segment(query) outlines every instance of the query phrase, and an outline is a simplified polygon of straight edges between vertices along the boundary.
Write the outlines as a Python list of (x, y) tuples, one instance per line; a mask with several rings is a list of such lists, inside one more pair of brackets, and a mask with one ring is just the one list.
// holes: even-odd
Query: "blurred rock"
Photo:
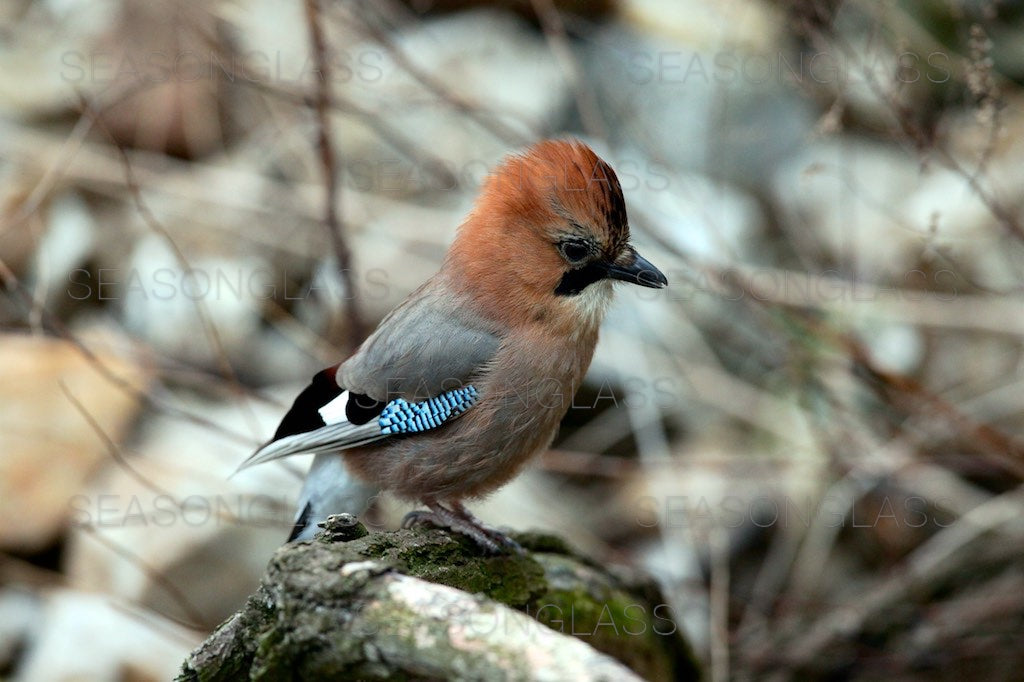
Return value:
[(807, 92), (841, 110), (843, 124), (851, 128), (871, 130), (885, 134), (899, 129), (901, 117), (928, 129), (941, 109), (933, 101), (949, 96), (943, 93), (955, 80), (954, 73), (960, 69), (959, 58), (941, 49), (928, 33), (902, 32), (899, 38), (880, 35), (877, 21), (850, 2), (839, 6), (833, 29), (835, 37), (828, 31), (807, 41), (809, 45), (799, 58), (807, 76), (801, 81)]
[(24, 117), (79, 111), (82, 96), (100, 107), (100, 123), (122, 145), (192, 157), (205, 155), (221, 147), (229, 120), (230, 69), (234, 59), (230, 43), (218, 37), (220, 26), (212, 13), (197, 4), (180, 0), (155, 4), (139, 0), (66, 0), (34, 3), (21, 14), (2, 17), (4, 34), (13, 38), (0, 53), (0, 69), (7, 76), (0, 80), (0, 108)]
[(30, 648), (16, 678), (28, 682), (78, 682), (82, 680), (121, 680), (152, 681), (170, 679), (179, 668), (182, 657), (201, 639), (201, 635), (179, 625), (106, 596), (61, 589), (48, 594), (39, 627), (39, 635)]
[(214, 15), (206, 7), (184, 0), (172, 0), (155, 4), (144, 0), (120, 0), (117, 19), (87, 55), (78, 55), (71, 65), (86, 74), (80, 86), (84, 93), (103, 103), (100, 123), (118, 143), (127, 147), (158, 151), (189, 158), (204, 156), (221, 148), (225, 141), (225, 127), (228, 122), (228, 95), (236, 74), (230, 72), (235, 59), (231, 43), (218, 35), (221, 28)]
[(859, 325), (858, 336), (867, 349), (873, 364), (883, 371), (910, 376), (919, 369), (925, 356), (925, 340), (920, 330), (914, 326), (894, 323), (872, 322), (863, 322)]
[[(384, 31), (384, 45), (365, 24), (372, 21), (361, 14), (325, 24), (334, 47), (330, 83), (333, 94), (341, 103), (332, 118), (335, 125), (334, 138), (344, 189), (400, 197), (427, 195), (431, 203), (449, 203), (452, 193), (474, 191), (492, 164), (511, 147), (530, 143), (545, 131), (560, 129), (570, 98), (568, 85), (545, 40), (526, 22), (506, 12), (483, 9), (401, 22), (396, 29)], [(318, 73), (308, 49), (308, 28), (301, 6), (262, 1), (249, 3), (250, 12), (228, 11), (241, 52), (257, 70), (253, 75), (258, 83), (287, 90), (313, 88)], [(320, 184), (320, 169), (314, 164), (296, 164), (292, 142), (307, 147), (315, 137), (314, 121), (307, 119), (305, 125), (274, 133), (269, 142), (280, 154), (276, 164), (312, 183)], [(463, 112), (464, 107), (479, 111), (481, 122)], [(418, 74), (410, 74), (404, 59)], [(359, 114), (345, 111), (355, 106)]]
[[(799, 148), (815, 116), (813, 108), (787, 81), (779, 61), (789, 48), (780, 37), (773, 16), (752, 8), (762, 6), (753, 2), (735, 6), (744, 18), (728, 26), (729, 39), (716, 40), (713, 35), (723, 35), (724, 25), (709, 35), (688, 23), (693, 15), (662, 8), (665, 13), (648, 15), (641, 8), (634, 25), (612, 25), (589, 35), (582, 56), (588, 86), (594, 90), (611, 144), (638, 147), (652, 160), (678, 170), (695, 171), (747, 187), (762, 188), (771, 169)], [(694, 16), (715, 15), (722, 6), (696, 11)], [(742, 26), (748, 30), (737, 35), (733, 29)], [(671, 22), (669, 16), (680, 16), (681, 22)]]
[[(284, 251), (240, 248), (236, 239), (253, 239), (261, 231), (273, 232), (276, 223), (266, 218), (246, 225), (235, 216), (221, 224), (221, 234), (207, 233), (212, 211), (201, 211), (167, 195), (153, 204), (191, 268), (186, 270), (164, 236), (149, 231), (133, 239), (127, 259), (106, 264), (102, 270), (76, 275), (76, 292), (102, 294), (104, 303), (115, 306), (126, 328), (168, 356), (187, 363), (221, 370), (221, 350), (238, 373), (260, 384), (307, 378), (320, 365), (336, 361), (340, 348), (330, 345), (347, 334), (346, 300), (350, 293), (341, 279), (323, 226), (314, 217), (293, 220)], [(352, 278), (362, 313), (373, 324), (437, 270), (459, 223), (468, 212), (468, 201), (441, 209), (398, 201), (382, 196), (347, 191), (344, 201), (345, 235), (354, 254)], [(205, 317), (216, 330), (219, 339), (213, 339), (203, 323)], [(183, 220), (177, 211), (195, 214), (195, 220)]]
[(806, 253), (824, 252), (828, 262), (836, 263), (833, 274), (850, 279), (864, 278), (870, 281), (886, 276), (896, 278), (902, 286), (907, 271), (924, 250), (930, 235), (927, 224), (909, 224), (899, 208), (919, 187), (921, 180), (920, 166), (898, 149), (850, 137), (838, 137), (819, 141), (777, 169), (772, 179), (774, 197), (780, 211), (781, 228), (791, 237), (794, 247)]
[(48, 2), (5, 3), (0, 11), (0, 35), (4, 41), (0, 54), (0, 102), (0, 110), (13, 117), (29, 117), (50, 115), (78, 108), (75, 92), (87, 87), (94, 74), (89, 59), (101, 34), (109, 29), (114, 23), (120, 0), (64, 0)]
[[(361, 308), (371, 322), (377, 322), (438, 269), (459, 224), (469, 212), (469, 201), (460, 201), (457, 206), (438, 208), (364, 195), (357, 205), (351, 207), (348, 236), (350, 244), (356, 254), (352, 277)], [(315, 265), (311, 281), (304, 287), (291, 287), (295, 317), (310, 328), (323, 333), (333, 325), (343, 325), (345, 297), (349, 295), (342, 282), (334, 258), (329, 256)]]
[(36, 251), (30, 281), (40, 291), (49, 308), (72, 304), (74, 300), (70, 285), (75, 273), (94, 251), (97, 245), (97, 226), (91, 210), (81, 195), (74, 192), (67, 192), (53, 199), (46, 213), (46, 231), (40, 241)]
[[(66, 525), (70, 500), (98, 465), (111, 457), (105, 443), (61, 390), (61, 384), (82, 404), (104, 434), (115, 442), (121, 442), (139, 407), (135, 397), (110, 381), (72, 343), (39, 337), (9, 334), (0, 336), (0, 385), (5, 386), (5, 402), (0, 414), (0, 450), (6, 454), (0, 461), (0, 547), (21, 552), (30, 552), (47, 546)], [(123, 348), (94, 339), (84, 341), (96, 353), (98, 362), (114, 375), (143, 390), (150, 373)]]
[[(939, 123), (940, 134), (936, 145), (948, 150), (960, 169), (950, 169), (941, 157), (930, 163), (918, 191), (908, 198), (905, 209), (908, 218), (916, 223), (933, 225), (936, 248), (953, 260), (941, 264), (966, 275), (983, 286), (998, 290), (1013, 290), (1019, 287), (1024, 269), (1023, 211), (1018, 197), (1024, 192), (1024, 167), (1020, 162), (1024, 149), (1024, 97), (1016, 93), (1007, 96), (998, 114), (981, 108), (949, 111)], [(973, 176), (979, 188), (969, 185)], [(1008, 221), (1015, 222), (1016, 228), (1007, 225)]]
[[(284, 542), (290, 530), (303, 471), (311, 458), (292, 458), (287, 462), (254, 467), (232, 477), (233, 472), (258, 443), (272, 434), (284, 408), (244, 398), (230, 404), (193, 399), (175, 401), (176, 407), (213, 422), (225, 431), (167, 415), (153, 416), (144, 422), (130, 469), (112, 464), (73, 500), (73, 530), (67, 551), (66, 568), (70, 581), (75, 587), (119, 596), (177, 620), (210, 628), (236, 609), (254, 588), (273, 550)], [(351, 513), (363, 513), (371, 492), (363, 492)], [(290, 386), (279, 395), (292, 397), (297, 390)]]
[[(923, 165), (911, 153), (846, 135), (818, 141), (774, 173), (774, 194), (781, 213), (782, 227), (806, 255), (821, 249), (836, 266), (817, 274), (885, 284), (901, 289), (930, 289), (953, 294), (965, 275), (985, 286), (1003, 289), (1017, 286), (1024, 260), (1019, 238), (1008, 238), (1003, 225), (963, 173), (946, 167), (939, 159)], [(1024, 175), (1017, 164), (1000, 155), (990, 161), (981, 186), (997, 185), (996, 201), (1024, 186)]]
[[(631, 227), (638, 243), (668, 243), (666, 259), (678, 254), (701, 265), (725, 265), (738, 263), (750, 263), (760, 256), (759, 242), (764, 228), (764, 219), (757, 200), (737, 187), (701, 174), (677, 172), (663, 162), (628, 153), (612, 155), (613, 165), (623, 186), (631, 218)], [(669, 279), (674, 286), (683, 284)]]
[[(389, 50), (371, 41), (358, 48), (366, 65), (345, 82), (339, 91), (405, 138), (424, 144), (456, 183), (474, 192), (491, 166), (512, 147), (532, 142), (544, 131), (559, 130), (570, 100), (569, 87), (545, 40), (525, 23), (506, 13), (480, 10), (433, 18), (399, 30), (390, 36), (395, 48), (443, 92), (438, 92), (409, 73)], [(382, 141), (379, 133), (355, 119), (340, 116), (337, 140), (345, 163), (370, 184), (365, 188), (395, 196), (432, 192), (446, 196), (456, 187), (450, 181), (433, 173), (430, 161), (409, 162)], [(491, 123), (489, 128), (458, 110), (464, 105), (478, 109), (480, 118)]]
[(266, 261), (256, 256), (221, 256), (216, 248), (188, 257), (184, 264), (163, 236), (151, 233), (142, 236), (136, 243), (127, 267), (109, 273), (111, 298), (117, 301), (127, 328), (145, 339), (159, 351), (197, 365), (217, 366), (223, 353), (230, 362), (248, 354), (247, 344), (261, 325), (261, 307), (273, 282), (273, 275)]
[(753, 51), (765, 51), (773, 48), (783, 39), (785, 26), (782, 10), (769, 2), (755, 2), (711, 4), (693, 0), (621, 0), (620, 15), (623, 24), (643, 33), (664, 38), (700, 49), (742, 48)]
[[(232, 36), (237, 45), (238, 53), (246, 56), (246, 60), (252, 69), (251, 78), (257, 82), (272, 86), (306, 86), (312, 84), (315, 72), (309, 47), (309, 35), (303, 3), (283, 3), (276, 0), (247, 0), (243, 3), (230, 3), (217, 8), (232, 26)], [(355, 34), (343, 28), (341, 34), (332, 34), (338, 45), (351, 45), (355, 39)], [(346, 48), (340, 56), (347, 60), (350, 53)]]
[(15, 668), (16, 659), (22, 655), (23, 651), (32, 641), (37, 639), (42, 623), (42, 601), (39, 596), (19, 586), (7, 586), (0, 591), (0, 670), (11, 670)]

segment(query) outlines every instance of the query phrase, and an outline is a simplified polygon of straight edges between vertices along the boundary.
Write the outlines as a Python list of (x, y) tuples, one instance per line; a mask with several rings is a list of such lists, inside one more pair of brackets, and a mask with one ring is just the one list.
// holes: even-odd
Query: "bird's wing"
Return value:
[(441, 295), (421, 290), (392, 312), (349, 360), (342, 364), (338, 372), (338, 383), (348, 389), (384, 402), (400, 397), (413, 401), (436, 396), (448, 390), (466, 385), (492, 358), (498, 349), (500, 340), (483, 322)]
[(241, 464), (238, 470), (295, 454), (316, 454), (334, 452), (361, 446), (395, 436), (412, 435), (436, 428), (456, 418), (477, 402), (478, 394), (474, 386), (469, 384), (421, 401), (411, 402), (399, 397), (385, 404), (377, 416), (364, 423), (354, 423), (346, 416), (332, 422), (335, 415), (346, 413), (346, 404), (356, 397), (349, 391), (344, 391), (335, 399), (320, 409), (324, 425), (314, 429), (282, 436), (266, 444)]
[(479, 400), (477, 391), (471, 382), (498, 349), (499, 338), (453, 311), (437, 305), (431, 297), (423, 295), (399, 307), (381, 323), (375, 332), (346, 363), (319, 372), (286, 414), (273, 439), (244, 461), (238, 470), (291, 455), (335, 452), (368, 444), (391, 437), (411, 435), (439, 427), (463, 413)]

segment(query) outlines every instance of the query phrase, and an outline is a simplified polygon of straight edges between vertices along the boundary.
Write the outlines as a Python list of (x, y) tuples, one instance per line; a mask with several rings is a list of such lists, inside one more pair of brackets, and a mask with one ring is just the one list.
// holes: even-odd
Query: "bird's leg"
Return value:
[(426, 502), (430, 511), (416, 510), (408, 513), (403, 519), (402, 527), (407, 528), (421, 524), (428, 524), (441, 528), (445, 528), (465, 535), (489, 552), (499, 554), (505, 551), (514, 551), (518, 553), (523, 553), (521, 547), (507, 536), (485, 526), (462, 509), (464, 513), (460, 513), (441, 504), (433, 501)]
[(501, 546), (506, 550), (520, 554), (524, 553), (523, 548), (514, 540), (502, 531), (485, 524), (476, 517), (459, 501), (454, 501), (450, 503), (452, 511), (455, 515), (477, 528), (494, 542)]
[(404, 518), (402, 524), (402, 528), (408, 528), (418, 525), (426, 524), (460, 533), (467, 536), (488, 552), (496, 554), (501, 553), (501, 547), (478, 527), (457, 515), (451, 510), (437, 502), (428, 501), (427, 505), (430, 511), (422, 510), (415, 510), (408, 513)]
[(437, 521), (436, 516), (433, 512), (425, 510), (413, 510), (406, 513), (401, 522), (400, 527), (404, 529), (410, 529), (420, 525), (440, 525)]

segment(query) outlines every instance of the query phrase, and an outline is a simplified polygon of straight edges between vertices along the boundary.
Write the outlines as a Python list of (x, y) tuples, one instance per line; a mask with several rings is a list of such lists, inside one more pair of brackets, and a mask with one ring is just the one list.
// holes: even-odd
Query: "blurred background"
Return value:
[[(639, 566), (662, 582), (672, 617), (716, 679), (1024, 679), (1024, 122), (1024, 8), (995, 0), (731, 0), (556, 0), (331, 2), (308, 0), (5, 0), (0, 7), (0, 421), (0, 677), (22, 680), (158, 680), (172, 677), (186, 654), (253, 591), (269, 557), (287, 535), (306, 459), (229, 474), (272, 431), (292, 398), (314, 372), (344, 357), (388, 310), (434, 271), (489, 167), (541, 137), (580, 136), (615, 167), (624, 188), (635, 243), (672, 281), (664, 292), (621, 287), (588, 378), (552, 450), (509, 486), (473, 508), (494, 525), (552, 530), (601, 561)], [(353, 510), (372, 526), (393, 528), (408, 508), (373, 491), (352, 490)]]

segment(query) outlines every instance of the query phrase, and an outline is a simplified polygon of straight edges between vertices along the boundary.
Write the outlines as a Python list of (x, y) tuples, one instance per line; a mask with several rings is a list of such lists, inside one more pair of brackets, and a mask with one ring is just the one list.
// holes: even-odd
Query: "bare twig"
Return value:
[(560, 65), (565, 77), (573, 91), (583, 126), (587, 133), (601, 139), (607, 139), (607, 127), (604, 121), (593, 89), (586, 80), (579, 63), (575, 57), (561, 17), (552, 0), (531, 0), (535, 12), (540, 21), (551, 52)]
[(879, 82), (869, 65), (865, 65), (851, 45), (833, 31), (826, 31), (817, 26), (805, 23), (797, 23), (803, 34), (820, 49), (827, 51), (831, 45), (837, 47), (850, 62), (860, 65), (864, 81), (875, 95), (892, 113), (902, 135), (911, 142), (919, 153), (929, 150), (934, 152), (945, 166), (963, 179), (1000, 225), (1004, 231), (1020, 240), (1024, 240), (1024, 228), (1017, 216), (981, 184), (984, 167), (980, 166), (972, 172), (945, 148), (934, 143), (931, 135), (915, 121), (914, 112), (908, 105), (897, 100), (895, 94), (888, 92)]
[(729, 549), (728, 530), (719, 526), (710, 530), (709, 538), (711, 560), (709, 593), (710, 597), (710, 606), (711, 678), (712, 682), (726, 682), (730, 679), (729, 668), (729, 604), (730, 600)]
[[(480, 104), (468, 100), (452, 90), (444, 83), (418, 66), (400, 49), (386, 32), (371, 22), (367, 17), (353, 14), (353, 19), (358, 20), (363, 31), (372, 39), (382, 46), (396, 63), (401, 68), (430, 92), (444, 101), (455, 110), (469, 118), (503, 142), (513, 145), (522, 145), (531, 141), (493, 115), (486, 112)], [(540, 137), (540, 130), (530, 130), (532, 137)], [(369, 3), (362, 3), (362, 7), (370, 9)]]
[(61, 390), (78, 413), (83, 417), (94, 432), (102, 441), (114, 461), (145, 488), (160, 495), (175, 499), (171, 492), (143, 474), (130, 463), (117, 444), (103, 429), (92, 414), (75, 396), (61, 379), (58, 383)]
[(201, 425), (236, 441), (251, 445), (256, 444), (253, 438), (231, 430), (211, 419), (185, 411), (158, 398), (136, 386), (115, 372), (100, 359), (97, 354), (68, 329), (66, 325), (43, 305), (33, 299), (29, 291), (2, 259), (0, 259), (0, 277), (6, 288), (22, 301), (29, 311), (37, 309), (44, 329), (71, 343), (96, 370), (104, 379), (120, 390), (172, 417)]
[(315, 110), (318, 127), (318, 146), (325, 187), (324, 221), (334, 252), (340, 276), (346, 291), (347, 338), (349, 350), (353, 350), (364, 338), (364, 329), (352, 271), (352, 255), (344, 237), (337, 207), (340, 200), (340, 189), (330, 116), (330, 102), (331, 70), (327, 46), (321, 23), (321, 13), (319, 0), (305, 0), (304, 4), (317, 77), (315, 100)]
[(192, 629), (199, 630), (205, 629), (203, 624), (207, 619), (191, 601), (186, 593), (166, 577), (136, 554), (126, 547), (106, 537), (95, 528), (89, 525), (81, 525), (81, 529), (98, 542), (140, 569), (155, 584), (160, 586), (177, 604), (191, 621), (183, 622), (167, 614), (160, 614)]
[[(821, 656), (837, 641), (850, 639), (860, 633), (870, 619), (901, 601), (908, 600), (915, 590), (927, 585), (932, 585), (960, 570), (966, 570), (976, 553), (970, 551), (970, 545), (983, 533), (995, 531), (1020, 520), (1022, 497), (1019, 489), (994, 498), (970, 512), (917, 548), (908, 558), (900, 571), (876, 585), (869, 593), (844, 608), (830, 611), (808, 627), (803, 625), (784, 656), (785, 660), (797, 667), (805, 665)], [(1009, 558), (1019, 555), (1020, 528), (1012, 530), (1007, 527), (1005, 541), (997, 551)]]
[[(319, 89), (311, 95), (286, 86), (278, 82), (271, 82), (253, 70), (245, 60), (238, 59), (238, 54), (227, 51), (223, 39), (200, 25), (191, 25), (192, 29), (205, 44), (222, 59), (218, 66), (223, 69), (231, 83), (240, 85), (271, 97), (300, 106), (315, 109), (319, 98), (326, 96), (328, 105), (331, 110), (349, 115), (376, 133), (380, 140), (433, 177), (440, 188), (456, 188), (459, 179), (448, 169), (444, 160), (436, 155), (426, 146), (410, 138), (384, 118), (352, 101), (331, 91), (330, 87)], [(323, 71), (318, 70), (325, 82), (326, 78)]]
[[(110, 132), (102, 122), (97, 120), (97, 126), (111, 139), (120, 155), (123, 165), (126, 186), (140, 215), (149, 228), (167, 244), (179, 265), (185, 273), (192, 273), (193, 269), (187, 258), (170, 233), (155, 216), (143, 199), (140, 187), (135, 180), (131, 160), (123, 146)], [(235, 389), (236, 396), (244, 408), (253, 434), (260, 434), (260, 425), (246, 393), (229, 359), (219, 332), (205, 303), (200, 297), (194, 297), (194, 304), (201, 324), (216, 354), (222, 373)], [(84, 108), (89, 108), (89, 103), (83, 99), (81, 103)]]

